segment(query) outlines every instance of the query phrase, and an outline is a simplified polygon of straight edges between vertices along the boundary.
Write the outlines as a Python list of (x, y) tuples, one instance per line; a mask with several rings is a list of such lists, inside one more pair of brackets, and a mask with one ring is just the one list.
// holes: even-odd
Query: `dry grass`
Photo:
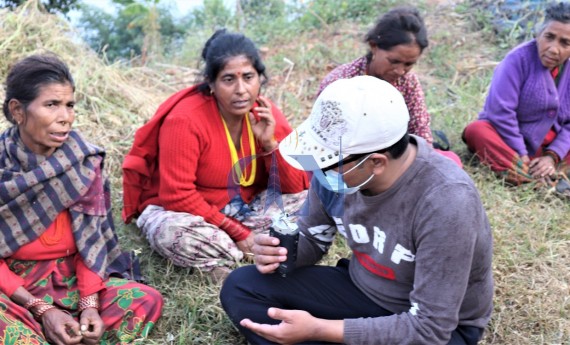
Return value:
[[(69, 66), (76, 82), (77, 116), (75, 127), (93, 142), (106, 148), (109, 153), (107, 163), (111, 177), (115, 183), (120, 175), (122, 157), (130, 147), (134, 131), (154, 113), (158, 104), (176, 89), (166, 84), (168, 80), (157, 70), (146, 68), (127, 68), (119, 64), (107, 64), (85, 44), (79, 40), (78, 35), (68, 23), (55, 16), (43, 13), (39, 10), (37, 1), (30, 1), (16, 12), (1, 11), (0, 38), (0, 74), (4, 80), (10, 64), (26, 56), (37, 53), (53, 52), (58, 54)], [(4, 119), (0, 127), (5, 128), (8, 124)], [(2, 98), (4, 94), (3, 85), (1, 90)]]
[[(492, 46), (493, 38), (485, 31), (473, 31), (469, 12), (455, 11), (451, 6), (431, 7), (426, 16), (430, 34), (430, 46), (416, 68), (421, 77), (433, 121), (433, 128), (445, 130), (452, 141), (453, 149), (464, 158), (466, 171), (473, 177), (479, 189), (494, 231), (495, 312), (482, 344), (570, 344), (570, 222), (568, 201), (563, 201), (546, 192), (536, 192), (528, 188), (514, 188), (506, 186), (486, 169), (474, 164), (460, 140), (460, 133), (464, 126), (475, 118), (482, 105), (493, 69), (504, 53)], [(28, 54), (47, 50), (57, 53), (69, 64), (77, 84), (78, 112), (77, 127), (92, 141), (106, 148), (108, 152), (107, 167), (114, 186), (114, 203), (118, 220), (120, 208), (120, 164), (132, 141), (134, 131), (151, 116), (156, 108), (169, 94), (183, 87), (179, 73), (187, 70), (178, 66), (157, 65), (152, 68), (135, 68), (105, 63), (77, 39), (76, 33), (64, 22), (55, 17), (38, 12), (33, 1), (16, 13), (0, 12), (0, 76), (3, 81), (10, 63)], [(124, 247), (141, 251), (140, 259), (150, 284), (161, 290), (166, 298), (164, 316), (146, 344), (244, 344), (222, 311), (217, 298), (218, 288), (210, 283), (198, 272), (175, 267), (152, 252), (134, 225), (125, 226), (118, 223), (118, 231)], [(365, 52), (365, 45), (359, 42), (366, 27), (344, 22), (335, 27), (333, 32), (304, 32), (293, 38), (276, 38), (267, 51), (265, 59), (272, 78), (265, 91), (281, 108), (294, 125), (301, 122), (309, 112), (318, 83), (331, 67), (361, 55)], [(345, 243), (338, 242), (325, 264), (348, 254)], [(186, 66), (197, 65), (194, 60)]]

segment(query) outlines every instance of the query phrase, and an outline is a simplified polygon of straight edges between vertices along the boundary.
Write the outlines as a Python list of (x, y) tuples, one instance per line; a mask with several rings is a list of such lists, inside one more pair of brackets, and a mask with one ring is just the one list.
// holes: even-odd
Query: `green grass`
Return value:
[[(479, 166), (469, 153), (459, 137), (466, 124), (475, 119), (483, 104), (494, 67), (507, 50), (493, 46), (495, 38), (488, 28), (474, 27), (471, 13), (465, 10), (454, 13), (449, 7), (437, 11), (427, 13), (426, 20), (430, 31), (431, 43), (416, 69), (422, 81), (432, 119), (432, 128), (444, 130), (451, 141), (454, 150), (464, 158), (465, 169), (473, 178), (479, 189), (494, 232), (494, 268), (496, 284), (495, 310), (483, 344), (568, 344), (570, 303), (568, 298), (570, 225), (568, 203), (545, 192), (537, 192), (528, 187), (516, 188), (507, 186), (486, 168)], [(280, 106), (293, 124), (298, 124), (308, 115), (318, 84), (329, 68), (363, 55), (367, 48), (360, 38), (368, 26), (363, 24), (341, 23), (328, 35), (318, 31), (302, 32), (293, 40), (281, 37), (275, 40), (276, 45), (268, 45), (269, 51), (266, 60), (272, 79), (266, 91)], [(243, 342), (219, 307), (216, 288), (209, 285), (204, 278), (187, 270), (171, 268), (168, 275), (174, 283), (164, 284), (164, 267), (169, 267), (164, 259), (152, 255), (146, 262), (151, 281), (157, 282), (169, 301), (165, 311), (165, 316), (152, 337), (158, 343), (165, 341), (167, 332), (176, 337), (175, 343), (214, 344), (239, 344)], [(349, 253), (344, 242), (338, 241), (323, 264), (329, 264)], [(285, 57), (295, 63), (293, 67), (283, 61)], [(129, 226), (128, 231), (135, 235), (136, 229)]]
[[(505, 53), (505, 49), (494, 45), (497, 39), (489, 28), (474, 22), (474, 14), (467, 8), (443, 8), (425, 13), (430, 35), (430, 45), (415, 70), (420, 76), (432, 118), (432, 128), (444, 130), (451, 141), (453, 150), (462, 156), (467, 171), (478, 186), (494, 232), (495, 311), (482, 344), (570, 344), (570, 300), (569, 296), (570, 270), (570, 233), (569, 204), (544, 191), (538, 192), (528, 187), (515, 188), (508, 186), (486, 168), (479, 165), (468, 152), (460, 137), (464, 126), (476, 118), (483, 104), (494, 67)], [(309, 113), (318, 84), (330, 68), (365, 54), (366, 47), (361, 38), (369, 24), (337, 23), (331, 32), (313, 31), (301, 32), (293, 38), (277, 37), (268, 46), (268, 53), (265, 60), (272, 79), (264, 92), (277, 102), (294, 126), (299, 124)], [(243, 340), (236, 332), (219, 306), (216, 287), (209, 284), (205, 278), (191, 270), (175, 268), (156, 255), (149, 253), (144, 241), (139, 238), (137, 244), (145, 253), (141, 255), (150, 281), (164, 293), (168, 301), (164, 311), (165, 315), (151, 338), (158, 344), (168, 342), (167, 333), (174, 336), (173, 344), (243, 344)], [(339, 239), (323, 264), (330, 264), (350, 253), (345, 244)], [(130, 226), (119, 230), (128, 233), (130, 239), (138, 237), (136, 228)], [(284, 62), (284, 57), (295, 63), (293, 67)]]
[[(422, 4), (431, 43), (415, 69), (423, 85), (432, 119), (432, 128), (445, 131), (452, 143), (452, 149), (462, 157), (466, 170), (478, 187), (494, 233), (494, 254), (493, 265), (495, 282), (494, 313), (482, 344), (570, 344), (570, 205), (547, 191), (534, 191), (529, 185), (518, 188), (508, 186), (486, 168), (479, 165), (468, 152), (460, 137), (464, 126), (476, 118), (483, 104), (493, 69), (513, 42), (495, 35), (489, 24), (489, 15), (462, 3), (455, 7)], [(0, 50), (0, 73), (4, 80), (7, 64), (33, 51), (47, 49), (57, 52), (69, 63), (77, 83), (79, 117), (76, 125), (90, 140), (108, 149), (107, 168), (113, 184), (113, 201), (118, 235), (125, 250), (138, 250), (142, 268), (150, 284), (161, 291), (166, 299), (163, 316), (145, 344), (245, 344), (222, 310), (218, 298), (219, 287), (212, 284), (198, 271), (176, 267), (152, 251), (134, 224), (125, 225), (120, 222), (121, 196), (121, 162), (132, 141), (134, 131), (144, 123), (167, 96), (188, 85), (195, 75), (196, 60), (206, 39), (212, 32), (192, 32), (177, 56), (161, 65), (135, 68), (104, 64), (84, 47), (67, 41), (71, 35), (61, 32), (63, 26), (49, 15), (34, 13), (15, 15), (0, 12), (2, 42), (10, 42), (10, 49)], [(264, 92), (277, 103), (293, 125), (298, 125), (309, 113), (319, 83), (330, 68), (363, 55), (367, 49), (361, 38), (372, 22), (370, 18), (357, 21), (344, 21), (328, 25), (328, 29), (287, 27), (266, 28), (259, 42), (267, 49), (265, 60), (271, 79)], [(350, 253), (344, 242), (339, 238), (322, 264), (331, 264)], [(392, 3), (385, 0), (375, 11)], [(271, 36), (277, 32), (286, 36)], [(293, 68), (284, 58), (294, 63)]]

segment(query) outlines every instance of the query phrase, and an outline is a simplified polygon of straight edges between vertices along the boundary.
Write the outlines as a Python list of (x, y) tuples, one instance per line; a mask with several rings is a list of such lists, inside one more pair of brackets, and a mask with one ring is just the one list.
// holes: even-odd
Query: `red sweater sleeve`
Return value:
[[(219, 226), (225, 217), (219, 210), (235, 195), (236, 190), (229, 187), (232, 183), (231, 175), (232, 163), (223, 124), (218, 112), (216, 103), (209, 98), (196, 96), (183, 100), (173, 108), (162, 124), (159, 136), (159, 146), (158, 171), (159, 179), (158, 196), (161, 206), (170, 211), (189, 213), (203, 217), (206, 222)], [(308, 188), (308, 179), (305, 173), (290, 166), (280, 155), (275, 154), (283, 193), (296, 193)], [(238, 189), (244, 201), (248, 202), (258, 193), (266, 189), (271, 166), (272, 154), (257, 159), (261, 162), (254, 185)], [(285, 118), (276, 106), (272, 103), (272, 109), (276, 122), (275, 137), (278, 142), (292, 131)], [(247, 133), (242, 133), (246, 147), (244, 154), (248, 154)], [(261, 153), (260, 144), (256, 142), (257, 154)]]
[(0, 259), (0, 292), (4, 293), (10, 298), (17, 288), (24, 285), (24, 279), (12, 272), (9, 268), (4, 259)]
[[(171, 112), (162, 125), (159, 136), (159, 170), (160, 178), (159, 197), (162, 205), (166, 210), (188, 213), (201, 216), (209, 223), (219, 226), (224, 218), (224, 216), (215, 205), (208, 203), (197, 189), (196, 179), (199, 160), (202, 156), (201, 147), (208, 144), (203, 141), (204, 136), (196, 126), (203, 125), (202, 131), (208, 132), (208, 122), (196, 124), (199, 120), (197, 116), (190, 118), (187, 107), (177, 106)], [(212, 116), (218, 112), (216, 108), (211, 109), (206, 102), (202, 107), (194, 107), (194, 111), (210, 111)], [(220, 152), (217, 159), (225, 159), (220, 156), (224, 153)], [(212, 171), (213, 175), (221, 172)]]

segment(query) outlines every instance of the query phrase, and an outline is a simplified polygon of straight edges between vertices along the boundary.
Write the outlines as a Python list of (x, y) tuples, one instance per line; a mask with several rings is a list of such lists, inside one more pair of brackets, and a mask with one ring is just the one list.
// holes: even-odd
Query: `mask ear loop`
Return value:
[(366, 156), (357, 164), (353, 166), (353, 167), (346, 171), (341, 174), (342, 175), (344, 175), (354, 170), (364, 163), (373, 153), (371, 153)]

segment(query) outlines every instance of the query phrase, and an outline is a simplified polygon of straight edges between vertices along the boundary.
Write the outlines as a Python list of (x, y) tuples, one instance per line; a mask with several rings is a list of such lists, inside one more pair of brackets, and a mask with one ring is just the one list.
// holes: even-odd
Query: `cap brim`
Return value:
[(325, 147), (321, 141), (317, 139), (311, 128), (309, 118), (283, 139), (279, 145), (279, 150), (281, 154), (288, 163), (297, 169), (307, 171), (319, 170), (338, 163), (338, 152)]

